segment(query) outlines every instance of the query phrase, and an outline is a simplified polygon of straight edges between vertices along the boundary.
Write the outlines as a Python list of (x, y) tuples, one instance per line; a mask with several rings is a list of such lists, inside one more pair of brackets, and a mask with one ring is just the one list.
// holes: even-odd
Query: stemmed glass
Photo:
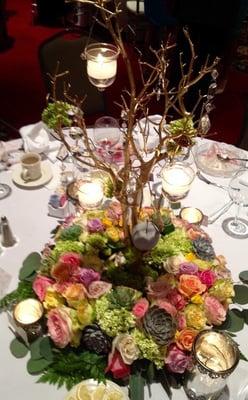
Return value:
[(120, 138), (120, 129), (119, 124), (117, 120), (109, 116), (105, 116), (96, 120), (94, 127), (93, 134), (93, 138), (95, 146), (96, 144), (96, 149), (99, 155), (104, 161), (111, 162), (113, 157), (114, 151), (114, 146), (119, 142)]
[(236, 216), (228, 218), (223, 221), (222, 226), (224, 230), (229, 236), (240, 239), (247, 238), (248, 236), (248, 221), (244, 219), (239, 217), (240, 209), (248, 206), (248, 169), (242, 168), (237, 172), (231, 180), (229, 184), (228, 191), (230, 197), (237, 206)]
[[(0, 141), (0, 162), (4, 164), (5, 165), (7, 165), (8, 158), (8, 154), (6, 150), (6, 148), (3, 142)], [(10, 194), (11, 190), (10, 186), (6, 185), (8, 184), (0, 183), (0, 199), (2, 199), (6, 197)]]

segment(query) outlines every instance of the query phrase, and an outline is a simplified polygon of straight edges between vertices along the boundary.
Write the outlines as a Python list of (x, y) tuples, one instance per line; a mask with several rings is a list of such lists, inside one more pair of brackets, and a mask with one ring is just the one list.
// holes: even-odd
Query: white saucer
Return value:
[(27, 181), (23, 180), (22, 175), (22, 168), (21, 164), (16, 164), (13, 169), (12, 172), (12, 179), (14, 183), (20, 187), (25, 188), (35, 188), (40, 187), (44, 185), (50, 181), (52, 179), (53, 175), (51, 167), (46, 163), (42, 163), (41, 166), (41, 170), (42, 174), (40, 178), (34, 181)]

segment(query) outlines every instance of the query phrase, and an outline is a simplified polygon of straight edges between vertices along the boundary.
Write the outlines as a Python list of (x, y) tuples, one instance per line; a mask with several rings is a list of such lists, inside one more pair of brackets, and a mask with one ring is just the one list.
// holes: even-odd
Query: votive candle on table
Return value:
[(42, 319), (44, 311), (43, 307), (40, 301), (30, 298), (22, 301), (17, 304), (14, 309), (13, 314), (14, 319), (16, 324), (22, 328), (23, 328), (27, 335), (28, 340), (30, 341), (41, 335), (42, 331), (41, 319)]
[(190, 223), (197, 224), (201, 224), (202, 221), (204, 216), (203, 217), (203, 213), (199, 209), (192, 207), (183, 207), (180, 213), (181, 220), (182, 219)]
[(162, 185), (163, 191), (166, 196), (170, 201), (175, 202), (185, 197), (189, 191), (190, 187), (195, 175), (194, 171), (188, 164), (180, 163), (175, 163), (164, 167), (161, 174), (162, 178)]
[(91, 182), (86, 181), (81, 184), (79, 188), (78, 195), (79, 202), (82, 207), (88, 209), (98, 207), (101, 203), (103, 199), (104, 194), (102, 185), (99, 181)]

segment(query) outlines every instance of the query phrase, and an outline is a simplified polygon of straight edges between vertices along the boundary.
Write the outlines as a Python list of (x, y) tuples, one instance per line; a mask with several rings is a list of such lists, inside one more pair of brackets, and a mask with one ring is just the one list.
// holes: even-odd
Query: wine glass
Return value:
[[(8, 153), (5, 146), (3, 142), (0, 141), (0, 161), (6, 168), (8, 161)], [(6, 197), (10, 194), (11, 190), (10, 186), (6, 184), (2, 183), (0, 183), (0, 199), (2, 199)]]
[(242, 168), (237, 172), (231, 180), (229, 184), (228, 191), (230, 197), (237, 206), (236, 216), (228, 218), (223, 221), (222, 226), (224, 230), (229, 236), (240, 239), (248, 237), (248, 221), (244, 219), (239, 217), (240, 209), (248, 206), (248, 169)]
[(93, 134), (93, 138), (95, 146), (96, 144), (96, 149), (99, 156), (108, 162), (112, 162), (114, 151), (114, 146), (119, 142), (120, 138), (120, 129), (119, 124), (117, 120), (109, 116), (105, 116), (96, 120), (94, 127)]

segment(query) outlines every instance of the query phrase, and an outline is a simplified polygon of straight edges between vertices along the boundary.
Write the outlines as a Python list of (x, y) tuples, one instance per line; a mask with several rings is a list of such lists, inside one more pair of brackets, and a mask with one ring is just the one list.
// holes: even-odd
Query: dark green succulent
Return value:
[(141, 296), (141, 292), (138, 291), (129, 287), (123, 286), (118, 286), (110, 292), (107, 296), (109, 301), (111, 304), (111, 308), (117, 309), (121, 308), (125, 308), (129, 310), (131, 310), (133, 306), (135, 301), (139, 299)]
[(90, 351), (92, 351), (98, 354), (107, 354), (110, 352), (111, 348), (111, 340), (101, 329), (97, 324), (91, 324), (93, 325), (89, 325), (83, 330), (82, 335), (82, 343), (84, 347), (85, 348)]
[(151, 336), (156, 343), (161, 346), (167, 345), (173, 338), (175, 334), (176, 330), (176, 325), (175, 321), (172, 316), (163, 309), (156, 306), (152, 306), (145, 315), (143, 319), (143, 326), (146, 333)]
[(41, 119), (48, 127), (48, 128), (56, 130), (57, 129), (61, 126), (62, 127), (70, 127), (72, 124), (72, 119), (69, 114), (70, 110), (72, 109), (72, 105), (66, 102), (60, 101), (56, 101), (52, 103), (49, 103), (42, 113)]

